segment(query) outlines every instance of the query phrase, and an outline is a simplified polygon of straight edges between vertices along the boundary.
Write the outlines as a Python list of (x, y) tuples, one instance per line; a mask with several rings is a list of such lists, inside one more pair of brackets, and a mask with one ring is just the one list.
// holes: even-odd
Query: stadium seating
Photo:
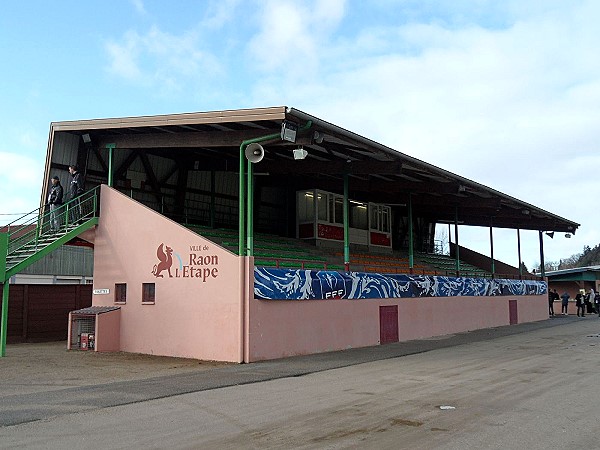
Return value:
[[(255, 266), (300, 269), (345, 270), (342, 252), (314, 246), (297, 239), (259, 233), (255, 233), (254, 242)], [(350, 271), (405, 274), (411, 273), (408, 256), (400, 253), (388, 254), (381, 254), (359, 253), (351, 252)], [(448, 255), (415, 253), (412, 274), (456, 276), (456, 260)], [(214, 229), (207, 227), (187, 225), (190, 229), (235, 253), (238, 253), (238, 231), (224, 228)], [(461, 261), (460, 266), (460, 275), (468, 277), (490, 277), (491, 273)]]

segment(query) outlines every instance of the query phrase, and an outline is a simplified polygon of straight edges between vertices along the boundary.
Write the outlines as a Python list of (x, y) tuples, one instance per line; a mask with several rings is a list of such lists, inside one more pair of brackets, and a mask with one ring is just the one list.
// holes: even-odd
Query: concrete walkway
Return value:
[[(57, 416), (129, 404), (196, 392), (298, 376), (375, 361), (383, 360), (445, 348), (478, 342), (570, 324), (582, 320), (572, 316), (558, 316), (553, 319), (539, 322), (487, 329), (453, 335), (374, 347), (362, 348), (241, 365), (236, 365), (208, 370), (205, 369), (181, 374), (62, 389), (53, 388), (46, 391), (12, 395), (6, 395), (6, 390), (9, 386), (4, 385), (0, 413), (0, 427), (21, 424)], [(594, 316), (583, 320), (599, 320)]]

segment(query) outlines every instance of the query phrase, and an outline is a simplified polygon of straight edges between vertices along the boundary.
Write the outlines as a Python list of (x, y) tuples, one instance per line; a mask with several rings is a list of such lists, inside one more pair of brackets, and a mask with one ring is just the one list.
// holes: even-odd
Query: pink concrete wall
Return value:
[[(107, 186), (101, 186), (101, 213), (95, 237), (94, 268), (94, 289), (110, 289), (109, 295), (93, 295), (93, 306), (114, 306), (114, 283), (127, 283), (127, 303), (121, 305), (120, 346), (121, 351), (195, 358), (199, 359), (241, 362), (243, 354), (242, 344), (241, 259), (232, 253)], [(157, 249), (162, 244), (172, 249), (171, 278), (167, 270), (161, 272), (162, 278), (153, 275), (154, 266), (158, 264)], [(156, 283), (156, 304), (142, 304), (142, 283)], [(189, 277), (191, 268), (193, 274), (201, 277)], [(203, 264), (197, 265), (201, 256)]]
[(379, 305), (398, 305), (399, 337), (401, 341), (423, 338), (509, 324), (509, 313), (508, 300), (517, 298), (519, 323), (547, 319), (547, 299), (543, 296), (497, 297), (448, 297), (430, 298), (354, 300), (313, 300), (301, 301), (251, 300), (247, 310), (250, 316), (247, 340), (247, 361), (253, 361), (375, 345), (379, 344)]
[(95, 341), (95, 351), (100, 352), (114, 352), (120, 350), (120, 322), (121, 310), (116, 310), (97, 315)]

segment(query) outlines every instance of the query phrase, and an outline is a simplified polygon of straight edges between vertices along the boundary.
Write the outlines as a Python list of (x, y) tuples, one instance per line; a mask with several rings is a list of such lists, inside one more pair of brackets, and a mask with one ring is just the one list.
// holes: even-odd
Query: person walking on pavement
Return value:
[(57, 210), (62, 205), (63, 201), (63, 188), (61, 184), (58, 176), (54, 176), (51, 180), (52, 184), (48, 197), (47, 203), (48, 203), (50, 211), (50, 222), (51, 230), (54, 232), (58, 231), (60, 227), (60, 222)]
[[(72, 177), (69, 191), (70, 195), (69, 201), (76, 199), (84, 193), (84, 180), (82, 175), (79, 171), (77, 165), (70, 165), (68, 169)], [(71, 211), (73, 211), (71, 217), (71, 222), (75, 222), (79, 220), (82, 214), (81, 207), (80, 199), (72, 202)]]
[[(583, 295), (580, 291), (575, 297), (577, 310), (577, 316), (580, 317), (585, 317), (585, 310), (584, 299)], [(581, 316), (580, 314), (581, 311)]]
[(562, 301), (562, 304), (561, 311), (563, 315), (568, 315), (568, 304), (570, 297), (570, 295), (566, 292), (564, 292), (561, 297)]

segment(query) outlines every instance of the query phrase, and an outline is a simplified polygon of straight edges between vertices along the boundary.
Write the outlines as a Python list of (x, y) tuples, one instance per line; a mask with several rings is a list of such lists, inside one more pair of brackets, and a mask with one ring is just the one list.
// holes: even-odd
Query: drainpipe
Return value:
[[(253, 143), (258, 143), (274, 139), (281, 136), (277, 133), (243, 141), (240, 146), (239, 165), (239, 236), (238, 255), (241, 257), (246, 255), (246, 219), (245, 212), (246, 214), (246, 193), (245, 189), (246, 182), (245, 163), (246, 159), (245, 154), (245, 150), (247, 146)], [(251, 163), (248, 162), (248, 168), (251, 169)], [(248, 207), (251, 208), (249, 200)]]
[[(259, 143), (275, 139), (280, 137), (281, 133), (276, 133), (243, 141), (240, 146), (239, 177), (239, 256), (252, 256), (253, 252), (253, 225), (245, 224), (253, 215), (253, 199), (249, 197), (252, 192), (248, 192), (248, 219), (245, 218), (245, 211), (246, 205), (245, 198), (246, 194), (245, 189), (246, 182), (244, 162), (245, 158), (245, 150), (247, 146), (253, 143)], [(248, 162), (248, 185), (251, 191), (252, 167), (252, 163)], [(312, 125), (312, 121), (309, 120), (303, 127), (299, 128), (298, 133), (308, 130)], [(248, 240), (246, 240), (245, 231), (248, 233)], [(250, 244), (247, 247), (246, 243)]]
[[(240, 345), (241, 355), (241, 361), (244, 361), (246, 345), (245, 336), (247, 330), (246, 319), (246, 300), (252, 293), (248, 292), (247, 285), (247, 276), (251, 276), (251, 274), (246, 275), (246, 271), (247, 267), (243, 256), (253, 256), (253, 223), (249, 223), (253, 216), (253, 198), (249, 196), (252, 195), (252, 179), (253, 171), (252, 164), (248, 161), (247, 165), (248, 169), (248, 184), (249, 188), (247, 205), (248, 209), (248, 224), (246, 224), (246, 203), (245, 198), (246, 194), (245, 189), (246, 185), (245, 168), (245, 151), (247, 146), (253, 143), (259, 143), (275, 139), (281, 137), (280, 133), (271, 134), (243, 141), (240, 145), (239, 164), (239, 224), (238, 234), (239, 238), (238, 253), (240, 259), (240, 285), (242, 293), (241, 297), (240, 314), (241, 324), (240, 322), (241, 341)], [(312, 126), (312, 121), (309, 120), (298, 132), (304, 131), (308, 129)], [(246, 231), (248, 234), (248, 249), (246, 246)]]
[(253, 256), (254, 244), (254, 176), (253, 163), (248, 160), (247, 163), (247, 233), (246, 245), (247, 243), (247, 256)]

